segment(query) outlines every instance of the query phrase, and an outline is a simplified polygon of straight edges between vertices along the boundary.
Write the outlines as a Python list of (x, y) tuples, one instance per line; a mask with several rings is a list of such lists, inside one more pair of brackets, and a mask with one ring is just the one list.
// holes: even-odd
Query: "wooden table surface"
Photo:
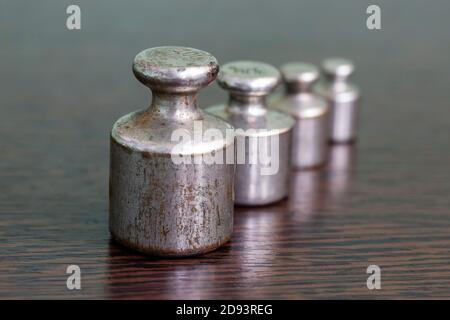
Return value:
[[(73, 298), (201, 299), (398, 298), (450, 298), (450, 26), (448, 1), (433, 1), (433, 5), (408, 1), (377, 1), (382, 11), (382, 31), (370, 31), (365, 26), (367, 1), (225, 1), (160, 2), (138, 1), (76, 1), (82, 11), (82, 30), (66, 30), (66, 8), (72, 1), (44, 1), (36, 2), (22, 1), (2, 1), (0, 12), (0, 134), (0, 298), (14, 299)], [(150, 94), (133, 77), (130, 66), (135, 54), (145, 48), (160, 45), (187, 45), (211, 52), (222, 62), (238, 59), (256, 59), (279, 65), (285, 61), (300, 60), (316, 63), (329, 56), (343, 56), (355, 61), (357, 68), (354, 80), (361, 88), (363, 96), (359, 141), (354, 147), (332, 147), (329, 165), (321, 170), (292, 173), (293, 185), (290, 198), (277, 205), (259, 208), (240, 208), (236, 209), (234, 238), (222, 249), (197, 258), (164, 260), (146, 257), (126, 250), (112, 242), (108, 230), (108, 192), (109, 130), (118, 116), (149, 105)], [(82, 290), (69, 291), (66, 287), (66, 267), (72, 264), (80, 265), (82, 275)], [(226, 94), (214, 85), (201, 93), (200, 101), (203, 107), (223, 101)], [(366, 268), (373, 263), (381, 268), (381, 290), (368, 290)]]

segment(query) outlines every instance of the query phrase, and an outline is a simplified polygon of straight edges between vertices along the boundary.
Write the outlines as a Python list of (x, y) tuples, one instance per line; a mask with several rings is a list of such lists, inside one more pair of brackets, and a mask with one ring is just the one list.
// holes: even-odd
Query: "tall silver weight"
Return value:
[[(234, 138), (225, 132), (233, 128), (224, 121), (203, 112), (197, 105), (197, 91), (214, 81), (219, 69), (217, 60), (207, 52), (185, 47), (157, 47), (142, 51), (134, 58), (133, 71), (137, 79), (152, 90), (153, 96), (151, 104), (148, 108), (125, 115), (114, 124), (111, 134), (110, 177), (110, 230), (114, 239), (125, 246), (148, 254), (164, 256), (186, 256), (204, 253), (215, 249), (231, 239), (233, 224), (233, 204), (234, 164), (225, 163), (226, 154), (234, 151)], [(213, 141), (207, 141), (196, 136), (199, 129), (205, 131), (212, 128), (219, 131), (224, 138)], [(213, 157), (217, 159), (218, 155), (224, 157), (222, 162), (205, 163), (204, 159)]]

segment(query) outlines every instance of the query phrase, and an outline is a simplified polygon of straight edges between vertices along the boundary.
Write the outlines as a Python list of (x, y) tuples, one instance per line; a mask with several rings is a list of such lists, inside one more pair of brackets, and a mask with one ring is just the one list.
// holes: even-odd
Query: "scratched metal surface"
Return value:
[[(450, 298), (450, 169), (449, 129), (450, 125), (450, 62), (449, 5), (447, 1), (434, 1), (432, 6), (420, 1), (377, 1), (382, 9), (382, 31), (375, 32), (365, 29), (365, 1), (244, 1), (193, 1), (189, 2), (103, 1), (77, 1), (82, 9), (82, 31), (65, 30), (65, 9), (72, 1), (1, 1), (0, 20), (0, 108), (2, 115), (0, 119), (0, 298), (7, 298), (297, 298)], [(360, 139), (351, 158), (344, 149), (336, 150), (333, 163), (323, 171), (297, 174), (291, 199), (272, 207), (237, 209), (234, 239), (221, 250), (195, 259), (165, 260), (148, 258), (123, 249), (111, 241), (107, 226), (109, 131), (116, 118), (148, 104), (148, 91), (135, 80), (131, 71), (131, 62), (136, 53), (145, 48), (160, 45), (186, 45), (211, 52), (222, 62), (251, 58), (278, 65), (291, 60), (301, 60), (316, 63), (328, 56), (345, 56), (355, 61), (357, 68), (354, 79), (362, 89), (363, 105)], [(82, 291), (67, 291), (65, 270), (68, 264), (78, 264), (82, 271)], [(382, 290), (367, 291), (365, 269), (370, 263), (382, 267)], [(226, 94), (214, 86), (201, 94), (200, 103), (205, 106), (223, 102)]]

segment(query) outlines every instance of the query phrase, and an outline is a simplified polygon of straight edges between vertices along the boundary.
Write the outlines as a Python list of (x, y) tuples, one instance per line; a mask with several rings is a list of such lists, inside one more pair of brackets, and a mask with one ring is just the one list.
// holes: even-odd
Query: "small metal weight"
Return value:
[[(236, 170), (235, 203), (239, 205), (263, 205), (276, 202), (288, 196), (288, 184), (290, 164), (290, 146), (292, 130), (294, 122), (291, 117), (278, 111), (268, 110), (265, 99), (267, 95), (275, 89), (281, 80), (280, 72), (275, 68), (265, 63), (250, 61), (238, 61), (222, 65), (218, 78), (219, 85), (230, 93), (228, 103), (209, 107), (205, 110), (224, 119), (233, 125), (236, 130)], [(270, 155), (270, 161), (263, 160), (265, 155)], [(263, 145), (267, 147), (263, 150)]]
[[(142, 51), (134, 58), (133, 71), (137, 79), (152, 90), (153, 97), (150, 106), (146, 109), (130, 113), (119, 119), (114, 125), (111, 133), (110, 176), (110, 230), (114, 239), (125, 246), (149, 254), (164, 256), (186, 256), (204, 253), (215, 249), (231, 239), (233, 224), (233, 201), (234, 163), (205, 163), (204, 158), (230, 152), (234, 155), (234, 137), (225, 134), (233, 128), (223, 120), (204, 113), (197, 105), (197, 91), (214, 81), (219, 69), (217, 60), (207, 52), (185, 47), (157, 47)], [(222, 134), (223, 138), (205, 141), (197, 136), (199, 128), (205, 131), (212, 128)]]
[(329, 118), (329, 108), (326, 100), (312, 92), (312, 87), (319, 78), (319, 70), (313, 65), (305, 63), (298, 63), (294, 62), (285, 64), (280, 68), (285, 85), (285, 94), (271, 104), (271, 106), (294, 117), (296, 121), (293, 134), (292, 149), (292, 167), (296, 169), (304, 169), (317, 167), (322, 165), (327, 161), (328, 140)]
[(330, 124), (330, 141), (337, 143), (348, 143), (352, 142), (356, 139), (357, 123), (357, 118), (360, 96), (358, 88), (347, 80), (354, 71), (354, 66), (352, 62), (346, 59), (338, 58), (325, 59), (322, 65), (322, 70), (325, 76), (326, 81), (316, 86), (316, 92), (325, 98), (329, 103), (331, 113)]

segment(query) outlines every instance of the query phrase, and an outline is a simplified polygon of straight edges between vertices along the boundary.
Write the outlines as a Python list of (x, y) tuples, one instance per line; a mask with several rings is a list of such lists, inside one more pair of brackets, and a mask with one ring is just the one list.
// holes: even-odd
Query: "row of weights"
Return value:
[[(190, 256), (214, 250), (231, 239), (233, 227), (234, 205), (263, 205), (279, 201), (287, 196), (290, 170), (319, 167), (326, 161), (328, 141), (350, 142), (355, 139), (356, 112), (359, 96), (357, 88), (347, 81), (354, 68), (352, 63), (343, 59), (329, 59), (324, 62), (325, 81), (313, 86), (319, 78), (319, 71), (312, 64), (292, 63), (283, 66), (280, 71), (264, 62), (240, 61), (225, 64), (220, 71), (218, 61), (208, 52), (186, 47), (157, 47), (142, 51), (134, 58), (133, 71), (138, 80), (152, 90), (152, 101), (149, 108), (130, 113), (121, 118), (114, 124), (111, 134), (110, 184), (110, 230), (114, 239), (125, 246), (149, 254), (163, 256)], [(201, 110), (197, 104), (197, 92), (214, 81), (218, 75), (218, 84), (230, 93), (228, 102)], [(267, 98), (284, 79), (286, 92)], [(270, 162), (262, 161), (261, 149), (270, 150)], [(214, 132), (214, 139), (205, 140), (203, 132)], [(272, 173), (261, 174), (269, 167), (275, 167)], [(210, 157), (224, 161), (207, 162)], [(236, 158), (242, 157), (245, 161), (236, 163)]]

